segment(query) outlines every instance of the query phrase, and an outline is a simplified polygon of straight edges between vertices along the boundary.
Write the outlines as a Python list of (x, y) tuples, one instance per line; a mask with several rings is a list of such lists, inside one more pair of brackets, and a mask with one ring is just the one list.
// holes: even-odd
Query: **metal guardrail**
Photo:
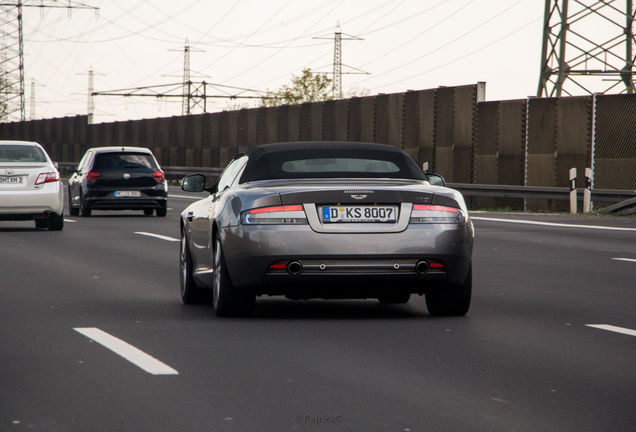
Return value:
[[(570, 187), (544, 187), (501, 185), (468, 184), (458, 183), (447, 183), (448, 187), (458, 190), (465, 196), (478, 197), (487, 197), (510, 198), (562, 200), (570, 200)], [(636, 191), (624, 190), (609, 190), (593, 189), (591, 192), (591, 200), (598, 202), (619, 202), (636, 197)], [(583, 202), (583, 188), (577, 188), (577, 200)]]
[[(487, 197), (533, 199), (564, 200), (570, 200), (570, 189), (566, 187), (545, 187), (479, 184), (447, 183), (448, 187), (458, 190), (466, 197)], [(174, 180), (179, 179), (191, 173), (201, 173), (209, 176), (218, 177), (222, 172), (224, 168), (206, 167), (164, 166), (162, 168), (167, 178)], [(616, 203), (636, 197), (636, 191), (624, 190), (610, 190), (592, 189), (591, 194), (591, 201)], [(58, 164), (60, 170), (78, 164), (62, 162)], [(583, 188), (578, 188), (577, 193), (578, 202), (583, 200)]]

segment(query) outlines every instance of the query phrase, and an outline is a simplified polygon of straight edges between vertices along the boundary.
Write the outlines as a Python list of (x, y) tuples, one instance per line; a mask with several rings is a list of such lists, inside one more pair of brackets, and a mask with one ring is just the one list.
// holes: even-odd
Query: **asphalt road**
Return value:
[[(30, 223), (0, 222), (0, 431), (93, 431), (485, 431), (636, 431), (636, 335), (613, 331), (636, 331), (636, 219), (475, 213), (474, 287), (473, 304), (466, 318), (432, 318), (427, 313), (424, 298), (414, 296), (408, 305), (385, 306), (375, 301), (293, 301), (275, 298), (258, 300), (253, 319), (216, 319), (210, 306), (185, 306), (180, 301), (178, 273), (179, 242), (178, 213), (193, 200), (172, 196), (167, 218), (144, 217), (141, 212), (95, 212), (91, 218), (69, 217), (62, 232), (36, 231)], [(128, 348), (127, 360), (81, 332), (104, 332), (144, 352)], [(485, 219), (537, 220), (541, 225)], [(599, 225), (629, 230), (602, 230)], [(561, 224), (590, 225), (576, 228)], [(167, 239), (139, 233), (159, 234)]]

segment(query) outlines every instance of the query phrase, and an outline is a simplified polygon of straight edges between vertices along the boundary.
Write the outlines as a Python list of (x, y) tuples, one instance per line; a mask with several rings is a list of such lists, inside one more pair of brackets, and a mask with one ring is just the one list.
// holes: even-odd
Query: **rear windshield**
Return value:
[(0, 145), (0, 162), (32, 162), (43, 163), (47, 162), (46, 156), (40, 147), (29, 145)]
[(359, 149), (312, 149), (296, 149), (288, 151), (278, 151), (270, 153), (252, 154), (240, 180), (241, 183), (252, 181), (274, 179), (331, 178), (393, 178), (425, 180), (425, 176), (414, 160), (409, 156), (401, 152)]
[(390, 161), (386, 161), (370, 159), (346, 158), (319, 158), (315, 159), (304, 159), (284, 162), (281, 166), (282, 171), (289, 173), (312, 173), (327, 172), (350, 173), (395, 173), (400, 171), (397, 165)]
[(154, 171), (158, 169), (157, 165), (152, 155), (145, 153), (120, 152), (118, 153), (97, 153), (92, 170), (99, 171)]

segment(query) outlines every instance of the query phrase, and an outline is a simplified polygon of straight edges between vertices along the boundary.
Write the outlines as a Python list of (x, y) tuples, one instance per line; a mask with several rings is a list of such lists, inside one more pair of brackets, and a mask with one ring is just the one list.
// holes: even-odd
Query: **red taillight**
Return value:
[(53, 182), (59, 181), (60, 179), (59, 173), (55, 172), (49, 172), (47, 173), (43, 173), (39, 174), (37, 178), (35, 183), (36, 185)]
[(258, 214), (275, 212), (298, 211), (303, 211), (302, 205), (289, 205), (285, 206), (279, 206), (267, 207), (249, 210), (249, 214)]
[(89, 171), (86, 176), (86, 181), (89, 182), (95, 182), (100, 177), (100, 173), (96, 171)]
[(159, 183), (161, 183), (165, 181), (165, 176), (163, 172), (161, 171), (155, 171), (153, 174), (154, 179)]
[(444, 264), (435, 262), (431, 262), (430, 264), (429, 262), (429, 267), (432, 268), (443, 268), (445, 267)]
[(413, 210), (426, 211), (437, 211), (441, 212), (458, 213), (458, 209), (457, 208), (435, 205), (430, 205), (414, 204), (413, 206)]
[(286, 265), (284, 264), (273, 264), (269, 266), (269, 269), (283, 269), (283, 271), (286, 267)]

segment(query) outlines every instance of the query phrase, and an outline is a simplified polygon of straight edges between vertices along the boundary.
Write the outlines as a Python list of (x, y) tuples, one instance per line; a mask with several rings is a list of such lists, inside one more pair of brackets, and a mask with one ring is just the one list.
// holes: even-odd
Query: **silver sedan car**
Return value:
[(208, 186), (204, 174), (191, 174), (182, 180), (182, 190), (193, 192), (207, 191), (212, 195), (189, 206), (181, 215), (181, 251), (180, 255), (181, 295), (186, 304), (212, 303), (217, 316), (248, 316), (253, 313), (256, 297), (279, 295), (292, 299), (377, 299), (383, 303), (407, 303), (412, 294), (425, 295), (430, 315), (466, 315), (471, 302), (473, 229), (463, 197), (458, 191), (444, 187), (442, 177), (424, 173), (411, 156), (396, 147), (378, 144), (342, 142), (298, 142), (257, 145), (238, 155), (229, 163), (215, 185)]

